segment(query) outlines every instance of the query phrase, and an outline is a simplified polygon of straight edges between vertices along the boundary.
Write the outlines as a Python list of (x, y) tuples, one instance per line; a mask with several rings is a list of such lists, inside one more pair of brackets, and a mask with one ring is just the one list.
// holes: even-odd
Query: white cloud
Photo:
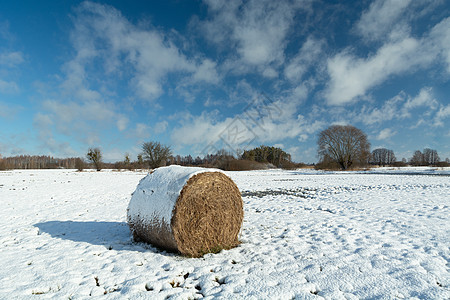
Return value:
[(264, 68), (261, 75), (267, 78), (276, 78), (278, 76), (278, 72), (273, 68), (269, 67), (265, 67), (267, 68)]
[(8, 21), (0, 21), (0, 38), (1, 38), (7, 41), (11, 41), (14, 40), (14, 36), (11, 34), (10, 29), (10, 25)]
[(10, 104), (4, 103), (0, 101), (0, 118), (13, 118), (22, 107), (18, 106), (14, 106)]
[[(423, 87), (415, 97), (409, 95), (402, 91), (397, 95), (386, 101), (379, 107), (375, 107), (368, 105), (364, 105), (360, 111), (353, 112), (353, 120), (360, 122), (366, 125), (381, 124), (384, 122), (392, 120), (399, 120), (413, 117), (412, 110), (420, 108), (420, 116), (431, 116), (434, 111), (438, 108), (439, 102), (434, 98), (432, 89), (429, 87)], [(425, 123), (425, 120), (421, 120), (419, 125)]]
[(128, 122), (129, 122), (128, 118), (122, 115), (120, 117), (119, 115), (116, 124), (119, 131), (124, 131), (127, 127)]
[(448, 17), (435, 26), (432, 30), (430, 35), (429, 42), (432, 48), (430, 51), (437, 52), (439, 56), (443, 58), (447, 65), (447, 73), (450, 73), (450, 17)]
[(221, 101), (217, 99), (212, 99), (211, 95), (210, 97), (209, 95), (208, 97), (205, 101), (203, 105), (206, 107), (218, 106), (222, 104), (222, 101)]
[(172, 132), (171, 138), (179, 144), (191, 145), (194, 144), (207, 144), (215, 141), (220, 139), (219, 135), (233, 119), (228, 118), (221, 122), (216, 120), (216, 112), (210, 113), (203, 112), (200, 116), (195, 116), (188, 114), (186, 115), (184, 120), (180, 120), (181, 127), (176, 127)]
[(69, 143), (65, 142), (61, 142), (55, 139), (52, 129), (54, 122), (51, 115), (42, 113), (37, 113), (33, 119), (33, 126), (38, 130), (38, 134), (39, 142), (46, 152), (50, 151), (49, 155), (66, 156), (75, 156), (79, 154), (71, 147)]
[(342, 52), (333, 57), (328, 59), (327, 69), (330, 79), (324, 94), (328, 104), (333, 105), (342, 105), (353, 102), (364, 97), (368, 91), (384, 82), (393, 76), (441, 65), (440, 57), (448, 64), (447, 71), (450, 72), (450, 28), (450, 17), (442, 21), (433, 27), (429, 33), (425, 34), (423, 38), (419, 39), (412, 38), (408, 35), (404, 36), (400, 39), (389, 40), (378, 49), (375, 54), (370, 55), (366, 58), (358, 58), (348, 52), (348, 50)]
[(274, 144), (273, 147), (275, 147), (283, 149), (284, 148), (284, 144), (278, 143), (276, 144)]
[[(90, 87), (95, 86), (88, 80), (95, 72), (100, 73), (97, 78), (108, 76), (121, 78), (126, 73), (131, 75), (130, 85), (134, 90), (136, 95), (141, 99), (154, 100), (163, 94), (165, 81), (169, 74), (174, 73), (184, 75), (193, 74), (191, 78), (193, 83), (200, 82), (216, 83), (219, 79), (215, 67), (215, 63), (208, 59), (188, 59), (171, 40), (169, 36), (157, 30), (133, 25), (113, 7), (90, 2), (84, 2), (77, 8), (74, 23), (74, 29), (71, 35), (72, 43), (76, 51), (75, 57), (65, 65), (65, 71), (67, 76), (62, 88), (76, 92), (81, 99), (98, 100), (101, 94)], [(100, 80), (94, 84), (106, 85), (105, 81)], [(98, 67), (103, 65), (103, 69)]]
[(285, 149), (284, 146), (283, 147), (279, 147), (284, 150), (291, 155), (291, 157), (292, 161), (297, 162), (299, 162), (299, 159), (301, 159), (302, 154), (300, 150), (300, 147), (296, 146), (288, 147), (290, 148)]
[(95, 145), (97, 146), (98, 145), (101, 143), (101, 140), (98, 133), (96, 132), (87, 132), (83, 140), (83, 142), (90, 146)]
[(357, 22), (356, 27), (357, 31), (366, 39), (371, 40), (377, 40), (381, 38), (385, 38), (386, 34), (392, 31), (393, 25), (397, 23), (411, 2), (411, 0), (376, 0), (370, 5), (369, 9), (362, 14), (361, 19)]
[(311, 66), (315, 63), (322, 53), (325, 42), (317, 40), (313, 38), (309, 37), (303, 45), (295, 57), (291, 60), (289, 62), (285, 68), (284, 73), (286, 77), (291, 81), (300, 82), (302, 78)]
[[(46, 100), (42, 102), (42, 110), (36, 114), (33, 125), (38, 131), (42, 139), (48, 140), (52, 140), (54, 135), (53, 132), (70, 137), (78, 141), (92, 145), (101, 142), (100, 137), (102, 130), (110, 130), (112, 126), (120, 130), (124, 130), (128, 122), (128, 118), (121, 113), (116, 112), (116, 108), (114, 104), (110, 102), (100, 101), (85, 101), (81, 103), (73, 101), (61, 102), (54, 100)], [(49, 146), (56, 147), (55, 145), (49, 144)]]
[(14, 94), (20, 92), (20, 89), (17, 83), (9, 78), (10, 76), (10, 71), (15, 69), (19, 65), (24, 62), (23, 53), (16, 51), (12, 52), (0, 52), (0, 93), (9, 94)]
[(380, 131), (376, 138), (378, 140), (385, 140), (390, 138), (396, 134), (398, 132), (396, 132), (389, 128), (387, 128)]
[[(440, 127), (444, 126), (444, 120), (450, 117), (450, 104), (445, 106), (443, 105), (442, 104), (439, 110), (436, 114), (435, 118), (434, 122), (435, 121), (434, 125)], [(449, 126), (447, 123), (447, 127)]]
[(162, 121), (155, 124), (154, 129), (155, 134), (159, 134), (163, 133), (167, 130), (168, 126), (169, 125), (167, 121)]
[(64, 103), (53, 100), (47, 100), (43, 102), (43, 108), (52, 113), (60, 120), (66, 123), (75, 122), (82, 120), (96, 121), (100, 123), (109, 122), (113, 122), (119, 119), (124, 119), (127, 118), (117, 113), (113, 110), (114, 104), (102, 101), (86, 101), (82, 103), (74, 102), (64, 102)]
[(331, 126), (332, 125), (338, 125), (343, 126), (352, 125), (346, 120), (340, 120), (332, 122)]
[(172, 130), (172, 140), (180, 144), (195, 145), (203, 145), (204, 148), (210, 143), (217, 143), (219, 149), (224, 144), (233, 148), (242, 148), (247, 145), (251, 140), (255, 143), (279, 143), (286, 139), (297, 139), (301, 141), (305, 141), (324, 126), (325, 122), (300, 115), (296, 113), (298, 104), (302, 101), (293, 102), (286, 99), (282, 99), (272, 102), (266, 99), (266, 102), (253, 102), (251, 106), (243, 113), (232, 118), (228, 118), (218, 121), (216, 113), (210, 113), (204, 112), (199, 116), (195, 116), (189, 115), (189, 117), (180, 121), (180, 126)]
[(87, 75), (85, 69), (84, 62), (78, 57), (73, 60), (66, 63), (63, 67), (66, 77), (62, 83), (60, 87), (61, 87), (65, 95), (72, 95), (72, 98), (83, 100), (97, 100), (101, 98), (100, 93), (94, 90), (90, 89), (86, 79)]
[(209, 19), (196, 25), (202, 30), (210, 41), (224, 47), (230, 48), (236, 51), (240, 64), (244, 64), (251, 67), (253, 66), (260, 67), (265, 76), (270, 77), (275, 77), (275, 69), (266, 69), (267, 66), (272, 64), (277, 66), (284, 62), (284, 50), (287, 44), (286, 37), (291, 26), (296, 12), (300, 8), (305, 9), (309, 8), (308, 3), (311, 1), (277, 1), (275, 2), (266, 0), (262, 1), (253, 0), (244, 3), (240, 1), (237, 0), (233, 1), (205, 1), (208, 6), (209, 12)]
[(125, 152), (124, 154), (123, 150), (116, 148), (112, 148), (114, 149), (108, 149), (105, 151), (103, 151), (103, 156), (104, 160), (108, 162), (112, 162), (123, 161), (125, 157)]
[(416, 108), (421, 107), (427, 107), (431, 109), (429, 110), (433, 110), (437, 109), (438, 105), (438, 101), (434, 98), (432, 93), (432, 89), (428, 87), (424, 87), (426, 88), (422, 88), (417, 96), (413, 98), (409, 98), (403, 106), (401, 112), (402, 116), (405, 117), (411, 117), (411, 115), (410, 111)]
[(219, 81), (219, 76), (217, 72), (217, 64), (211, 60), (209, 59), (204, 59), (197, 68), (195, 72), (192, 77), (195, 81), (202, 81), (212, 83), (218, 83)]
[(365, 106), (361, 111), (356, 114), (355, 120), (363, 123), (367, 125), (370, 125), (394, 119), (394, 118), (399, 117), (399, 104), (405, 101), (406, 95), (402, 91), (400, 94), (386, 101), (380, 108), (374, 107), (375, 108)]
[(34, 116), (33, 123), (34, 125), (40, 128), (46, 128), (50, 127), (53, 123), (53, 122), (49, 115), (44, 114), (40, 113), (38, 113)]
[(288, 100), (293, 102), (297, 104), (302, 103), (307, 99), (310, 89), (310, 87), (308, 83), (303, 83), (296, 87), (292, 90)]
[(140, 140), (143, 140), (149, 138), (151, 135), (150, 131), (151, 131), (150, 127), (147, 125), (143, 123), (137, 123), (135, 128), (132, 132), (132, 135)]
[(298, 141), (300, 142), (304, 142), (308, 140), (309, 136), (306, 134), (300, 134), (298, 137)]
[(356, 100), (357, 97), (364, 96), (367, 90), (385, 81), (389, 76), (401, 73), (411, 68), (420, 62), (414, 56), (419, 45), (418, 41), (412, 38), (406, 38), (399, 42), (391, 43), (385, 45), (378, 50), (376, 54), (366, 59), (359, 59), (348, 53), (341, 53), (328, 60), (328, 72), (330, 76), (330, 81), (325, 94), (328, 104), (335, 105), (342, 105)]
[[(138, 123), (130, 126), (130, 120), (113, 101), (120, 96), (117, 92), (124, 82), (131, 88), (130, 99), (154, 100), (164, 93), (168, 76), (174, 74), (174, 78), (187, 86), (202, 83), (218, 83), (220, 79), (216, 70), (216, 63), (210, 59), (200, 56), (188, 57), (177, 47), (171, 35), (145, 25), (133, 25), (117, 10), (111, 6), (88, 2), (83, 2), (74, 10), (73, 27), (70, 38), (75, 54), (62, 66), (63, 78), (56, 96), (52, 92), (54, 100), (42, 101), (42, 111), (36, 115), (34, 125), (49, 148), (56, 149), (58, 144), (55, 140), (56, 135), (62, 134), (77, 141), (91, 145), (97, 145), (103, 142), (104, 132), (116, 128), (128, 137), (141, 140), (148, 138), (153, 130), (145, 124)], [(164, 132), (169, 124), (163, 121), (156, 124), (154, 132)], [(15, 87), (0, 80), (0, 90)], [(8, 55), (18, 63), (21, 61), (19, 53)], [(44, 115), (52, 120), (52, 124), (43, 125)], [(2, 55), (1, 60), (8, 58)]]
[(304, 101), (308, 92), (308, 87), (305, 85), (300, 85), (291, 92), (286, 98), (282, 98), (272, 102), (270, 101), (266, 103), (262, 102), (263, 106), (257, 103), (246, 112), (242, 117), (251, 129), (255, 132), (258, 137), (258, 141), (263, 142), (278, 142), (287, 138), (290, 139), (296, 138), (302, 141), (308, 140), (309, 136), (315, 133), (325, 125), (321, 120), (316, 119), (311, 116), (306, 116), (297, 113), (299, 107)]
[(20, 90), (16, 82), (10, 81), (5, 81), (1, 79), (0, 80), (0, 93), (11, 94), (19, 92)]
[(10, 67), (14, 67), (24, 62), (23, 54), (21, 52), (15, 51), (14, 52), (10, 52), (0, 53), (0, 66)]

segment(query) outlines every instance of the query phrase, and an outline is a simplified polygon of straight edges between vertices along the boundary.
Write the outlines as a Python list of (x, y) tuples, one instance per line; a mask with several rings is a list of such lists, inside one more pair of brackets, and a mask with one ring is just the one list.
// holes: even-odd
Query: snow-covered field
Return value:
[(434, 171), (428, 169), (396, 170), (385, 169), (374, 172), (333, 173), (310, 171), (277, 171), (227, 172), (237, 184), (243, 195), (245, 215), (240, 239), (242, 244), (234, 249), (196, 259), (187, 258), (164, 252), (147, 245), (132, 242), (126, 222), (126, 209), (132, 193), (145, 173), (133, 172), (76, 172), (71, 170), (17, 171), (0, 172), (0, 299), (83, 299), (93, 296), (108, 299), (194, 299), (198, 298), (257, 299), (450, 299), (450, 170)]

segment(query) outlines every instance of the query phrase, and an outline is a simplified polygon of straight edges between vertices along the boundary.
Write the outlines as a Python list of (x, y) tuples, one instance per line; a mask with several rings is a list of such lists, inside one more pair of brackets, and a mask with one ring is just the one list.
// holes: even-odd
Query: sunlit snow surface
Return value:
[(26, 171), (0, 172), (0, 299), (85, 299), (91, 295), (107, 299), (164, 299), (169, 296), (175, 299), (217, 298), (236, 299), (450, 299), (450, 170), (435, 170), (427, 168), (395, 169), (384, 168), (373, 172), (329, 173), (303, 170), (279, 171), (226, 172), (237, 184), (243, 195), (245, 215), (240, 239), (242, 244), (234, 249), (196, 259), (185, 258), (156, 249), (148, 245), (132, 242), (126, 222), (126, 209), (132, 193), (145, 172), (77, 172), (72, 170)]

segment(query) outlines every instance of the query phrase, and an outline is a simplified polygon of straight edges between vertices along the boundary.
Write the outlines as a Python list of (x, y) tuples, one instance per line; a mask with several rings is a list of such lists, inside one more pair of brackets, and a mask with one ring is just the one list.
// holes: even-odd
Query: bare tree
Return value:
[(436, 150), (432, 149), (426, 148), (423, 151), (423, 159), (425, 164), (430, 165), (436, 165), (440, 160), (439, 156)]
[(359, 129), (353, 126), (333, 125), (319, 134), (318, 145), (318, 154), (321, 161), (331, 160), (338, 164), (342, 170), (346, 170), (355, 163), (362, 164), (366, 164), (370, 153), (370, 144), (367, 139), (367, 135)]
[(419, 166), (424, 164), (424, 157), (423, 153), (419, 150), (416, 150), (413, 155), (410, 159), (410, 164), (415, 166)]
[(393, 150), (388, 149), (384, 148), (379, 148), (372, 151), (370, 163), (375, 164), (380, 166), (384, 166), (393, 164), (396, 160), (395, 154), (394, 154)]
[(169, 159), (172, 154), (170, 147), (162, 145), (158, 142), (147, 142), (142, 145), (143, 153), (143, 158), (148, 164), (150, 168), (157, 168), (162, 166), (166, 164), (167, 160)]
[(101, 170), (102, 160), (102, 154), (100, 149), (98, 148), (89, 148), (88, 152), (86, 156), (89, 161), (94, 164), (94, 168), (95, 167), (97, 171), (99, 171)]

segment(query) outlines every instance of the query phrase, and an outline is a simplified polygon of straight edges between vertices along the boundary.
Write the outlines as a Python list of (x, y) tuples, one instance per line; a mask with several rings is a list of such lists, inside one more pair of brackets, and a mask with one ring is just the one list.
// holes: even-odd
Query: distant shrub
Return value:
[(229, 159), (231, 160), (226, 160), (221, 162), (221, 164), (217, 167), (219, 168), (226, 171), (240, 171), (255, 170), (259, 170), (268, 169), (268, 164), (258, 162), (249, 160), (245, 160)]
[[(313, 169), (318, 170), (325, 170), (338, 171), (342, 171), (342, 168), (340, 164), (334, 161), (328, 160), (322, 160), (315, 164)], [(359, 163), (354, 163), (352, 166), (345, 170), (366, 170), (369, 164), (357, 162)]]
[(433, 166), (438, 167), (450, 167), (450, 163), (446, 161), (441, 161), (439, 162), (438, 162)]
[(84, 167), (85, 169), (85, 164), (83, 160), (80, 158), (76, 158), (75, 163), (75, 167), (79, 172), (83, 171)]
[(119, 162), (115, 162), (114, 165), (114, 169), (119, 170), (117, 171), (121, 171), (124, 167), (124, 163), (120, 161)]
[(405, 162), (401, 161), (396, 161), (392, 163), (391, 166), (394, 167), (405, 167), (409, 165)]
[(288, 170), (293, 170), (301, 168), (305, 168), (306, 166), (306, 164), (302, 163), (297, 163), (290, 161), (285, 161), (283, 162), (282, 162), (280, 167), (283, 169)]
[(341, 170), (341, 167), (337, 162), (329, 160), (323, 160), (319, 162), (314, 166), (315, 171), (316, 170)]

